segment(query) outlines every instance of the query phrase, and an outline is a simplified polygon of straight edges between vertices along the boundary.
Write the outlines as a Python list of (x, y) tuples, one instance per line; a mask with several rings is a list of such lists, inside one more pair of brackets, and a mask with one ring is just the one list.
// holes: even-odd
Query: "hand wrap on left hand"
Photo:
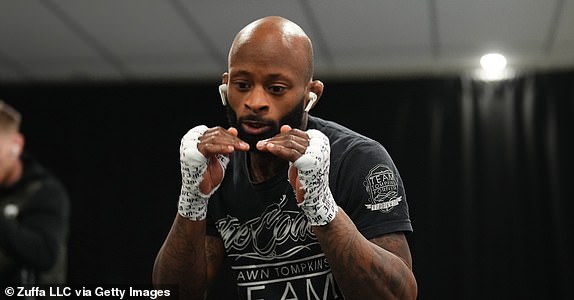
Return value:
[[(210, 160), (202, 154), (198, 149), (199, 138), (209, 129), (204, 125), (198, 125), (187, 132), (181, 140), (180, 151), (180, 159), (182, 180), (181, 191), (178, 204), (178, 213), (185, 218), (196, 221), (205, 219), (207, 213), (208, 199), (219, 188), (219, 184), (206, 194), (202, 193), (199, 187), (204, 178)], [(219, 154), (216, 157), (224, 173), (229, 161), (229, 157)]]
[(304, 154), (292, 164), (298, 169), (298, 178), (304, 191), (304, 201), (298, 204), (305, 214), (310, 224), (315, 226), (326, 225), (334, 219), (338, 211), (338, 207), (333, 197), (329, 187), (330, 149), (330, 144), (328, 139), (324, 134), (317, 130), (311, 129), (306, 132), (310, 139), (309, 144)]

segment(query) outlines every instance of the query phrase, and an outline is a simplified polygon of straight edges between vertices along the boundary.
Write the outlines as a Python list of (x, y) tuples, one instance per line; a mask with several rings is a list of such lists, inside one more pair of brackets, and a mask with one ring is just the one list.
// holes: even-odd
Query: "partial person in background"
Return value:
[[(157, 285), (178, 285), (181, 299), (204, 299), (208, 296), (217, 299), (417, 299), (417, 285), (412, 269), (412, 258), (405, 235), (412, 231), (404, 187), (397, 169), (388, 153), (381, 144), (336, 123), (308, 115), (323, 93), (323, 83), (313, 79), (313, 52), (310, 39), (298, 25), (284, 18), (271, 16), (250, 23), (236, 35), (228, 55), (228, 70), (222, 75), (221, 100), (226, 107), (230, 123), (228, 128), (199, 125), (191, 129), (182, 139), (180, 149), (182, 184), (178, 208), (173, 224), (156, 258), (152, 281)], [(218, 281), (227, 271), (231, 271), (228, 282)], [(225, 290), (231, 295), (213, 296)]]
[(25, 140), (24, 135), (20, 132), (21, 114), (5, 102), (0, 101), (0, 284), (62, 284), (66, 282), (67, 268), (67, 239), (69, 227), (69, 200), (67, 192), (62, 183), (43, 167), (28, 153), (24, 151)]

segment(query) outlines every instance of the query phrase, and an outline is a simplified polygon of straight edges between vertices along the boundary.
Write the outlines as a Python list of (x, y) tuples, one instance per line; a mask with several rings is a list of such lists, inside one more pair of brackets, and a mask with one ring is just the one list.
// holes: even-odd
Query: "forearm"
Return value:
[[(52, 234), (38, 230), (32, 230), (25, 224), (21, 224), (14, 220), (8, 220), (0, 215), (0, 248), (17, 260), (25, 263), (27, 267), (31, 267), (40, 270), (47, 270), (55, 263), (58, 244)], [(43, 231), (50, 231), (54, 227), (51, 222), (47, 222), (47, 224), (43, 224)]]
[(313, 230), (320, 242), (339, 287), (347, 299), (415, 299), (417, 292), (416, 281), (410, 268), (401, 258), (369, 241), (361, 235), (353, 223), (343, 210), (339, 208), (337, 217), (326, 226), (314, 226)]
[(173, 298), (186, 299), (205, 299), (207, 287), (207, 267), (205, 245), (205, 230), (206, 226), (205, 221), (191, 221), (184, 218), (178, 214), (175, 219), (169, 233), (156, 258), (153, 271), (153, 283), (155, 286), (166, 285), (178, 285), (179, 295), (173, 295)]

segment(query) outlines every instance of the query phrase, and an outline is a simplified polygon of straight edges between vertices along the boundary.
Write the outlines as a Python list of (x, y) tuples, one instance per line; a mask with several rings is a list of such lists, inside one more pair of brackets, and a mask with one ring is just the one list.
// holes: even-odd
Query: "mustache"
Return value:
[(266, 119), (260, 116), (256, 115), (247, 115), (249, 116), (244, 116), (239, 118), (237, 121), (238, 124), (245, 123), (243, 122), (248, 122), (259, 123), (263, 125), (273, 125), (276, 123), (272, 120)]

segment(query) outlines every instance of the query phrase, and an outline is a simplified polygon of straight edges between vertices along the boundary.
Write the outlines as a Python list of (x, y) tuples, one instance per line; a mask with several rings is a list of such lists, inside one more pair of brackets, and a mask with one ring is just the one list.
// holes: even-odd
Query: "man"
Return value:
[(299, 26), (283, 18), (272, 16), (254, 21), (239, 32), (233, 41), (228, 58), (228, 70), (222, 77), (221, 94), (232, 128), (196, 126), (183, 137), (180, 149), (182, 185), (177, 214), (171, 229), (156, 259), (153, 275), (154, 284), (178, 284), (181, 299), (205, 299), (221, 271), (230, 265), (232, 288), (241, 299), (416, 299), (417, 287), (412, 270), (411, 254), (404, 233), (412, 231), (402, 182), (392, 160), (380, 144), (332, 122), (309, 116), (308, 112), (322, 95), (323, 83), (313, 79), (313, 58), (311, 41)]
[(4, 102), (0, 100), (0, 284), (13, 284), (64, 283), (66, 272), (66, 241), (68, 230), (68, 218), (69, 202), (67, 193), (63, 185), (28, 154), (23, 152), (24, 146), (24, 137), (20, 130), (21, 116), (19, 112)]

